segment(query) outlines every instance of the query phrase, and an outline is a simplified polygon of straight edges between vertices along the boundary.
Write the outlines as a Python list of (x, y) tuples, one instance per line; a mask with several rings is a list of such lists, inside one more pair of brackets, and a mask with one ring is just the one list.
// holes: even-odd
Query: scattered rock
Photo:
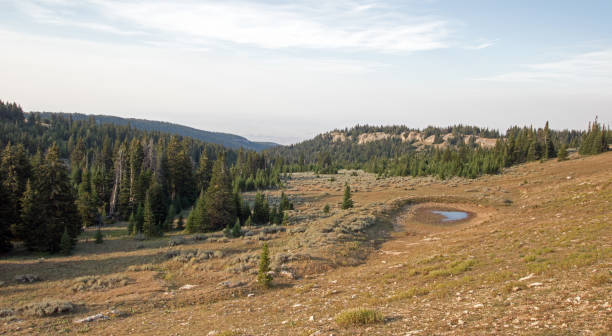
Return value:
[(532, 273), (528, 275), (519, 279), (519, 281), (523, 281), (528, 280), (534, 277), (535, 275), (536, 274)]
[(179, 290), (189, 290), (194, 288), (198, 286), (195, 285), (187, 284), (179, 288)]
[(484, 306), (483, 304), (479, 303), (476, 304), (472, 307), (477, 308), (483, 308)]
[(196, 234), (191, 238), (195, 241), (202, 241), (207, 239), (207, 236), (203, 234)]
[(83, 323), (87, 323), (96, 321), (101, 320), (105, 320), (109, 319), (109, 317), (101, 313), (98, 314), (89, 316), (82, 319), (78, 319), (74, 321), (74, 323), (79, 324)]
[(130, 279), (126, 277), (111, 277), (103, 278), (95, 276), (87, 276), (75, 279), (71, 288), (74, 292), (82, 291), (95, 290), (102, 290), (114, 288), (128, 286)]
[(32, 283), (41, 280), (39, 276), (34, 274), (24, 274), (22, 275), (18, 275), (14, 277), (15, 281), (25, 283)]
[(181, 245), (185, 243), (185, 240), (182, 238), (174, 238), (176, 239), (171, 239), (168, 243), (169, 247)]
[(19, 311), (27, 315), (34, 316), (42, 317), (62, 314), (71, 312), (75, 309), (74, 305), (70, 302), (66, 301), (58, 301), (50, 300), (26, 305), (20, 308)]
[(295, 279), (295, 274), (290, 271), (286, 270), (282, 270), (280, 273), (280, 275), (289, 279)]
[(12, 316), (14, 313), (15, 312), (11, 309), (0, 309), (0, 318), (9, 317), (7, 316)]
[(540, 282), (535, 282), (528, 285), (529, 288), (538, 287), (544, 285)]

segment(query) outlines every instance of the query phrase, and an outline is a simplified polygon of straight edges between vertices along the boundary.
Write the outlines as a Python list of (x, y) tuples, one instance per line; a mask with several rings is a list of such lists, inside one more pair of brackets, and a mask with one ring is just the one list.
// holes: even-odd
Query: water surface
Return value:
[(467, 212), (459, 211), (444, 211), (432, 210), (432, 213), (441, 215), (445, 217), (445, 218), (441, 220), (444, 222), (452, 221), (456, 221), (465, 219), (469, 216)]

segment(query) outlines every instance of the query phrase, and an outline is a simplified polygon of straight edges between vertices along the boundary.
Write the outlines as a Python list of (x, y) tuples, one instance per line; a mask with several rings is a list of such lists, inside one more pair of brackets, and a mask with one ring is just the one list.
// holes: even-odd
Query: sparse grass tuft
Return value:
[(364, 325), (378, 323), (382, 322), (384, 320), (384, 316), (379, 312), (375, 310), (369, 309), (362, 308), (358, 309), (355, 309), (344, 311), (338, 314), (335, 319), (338, 324), (342, 326), (360, 325)]
[(388, 299), (388, 302), (390, 302), (402, 300), (414, 297), (423, 296), (427, 295), (430, 291), (426, 288), (420, 287), (412, 287), (393, 296)]
[(597, 273), (599, 274), (595, 274), (590, 277), (590, 283), (594, 286), (603, 286), (603, 285), (612, 283), (612, 275), (603, 273)]
[(458, 275), (467, 271), (471, 269), (477, 262), (473, 259), (469, 259), (467, 260), (459, 261), (451, 263), (449, 266), (443, 269), (435, 270), (428, 274), (433, 277), (442, 276), (453, 276)]

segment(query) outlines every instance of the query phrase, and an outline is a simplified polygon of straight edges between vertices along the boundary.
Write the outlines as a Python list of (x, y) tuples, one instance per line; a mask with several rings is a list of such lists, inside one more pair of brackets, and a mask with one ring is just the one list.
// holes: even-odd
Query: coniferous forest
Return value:
[[(283, 224), (285, 211), (293, 209), (293, 204), (283, 192), (278, 206), (271, 205), (262, 190), (282, 187), (282, 182), (291, 172), (310, 171), (323, 174), (336, 172), (340, 169), (360, 169), (383, 176), (434, 176), (444, 179), (455, 176), (474, 178), (484, 174), (497, 174), (505, 167), (526, 162), (557, 158), (566, 159), (569, 149), (576, 149), (585, 156), (607, 151), (611, 136), (611, 131), (596, 120), (584, 131), (553, 131), (547, 123), (543, 128), (512, 127), (503, 135), (497, 131), (462, 125), (445, 128), (430, 127), (420, 132), (426, 137), (434, 136), (434, 144), (439, 143), (445, 134), (453, 134), (450, 146), (417, 148), (411, 143), (392, 138), (360, 144), (353, 142), (333, 142), (325, 135), (295, 145), (273, 148), (262, 152), (228, 149), (220, 145), (154, 131), (138, 130), (130, 126), (98, 123), (95, 118), (73, 120), (69, 114), (24, 113), (18, 104), (0, 102), (0, 251), (11, 250), (12, 242), (21, 241), (29, 250), (50, 252), (69, 251), (82, 229), (119, 220), (128, 221), (128, 232), (148, 238), (162, 235), (166, 231), (182, 228), (182, 218), (175, 227), (174, 220), (185, 209), (191, 209), (184, 228), (189, 232), (226, 230), (240, 233), (240, 225)], [(395, 134), (415, 130), (400, 126), (384, 127), (359, 126), (342, 131), (349, 137), (376, 132)], [(488, 149), (474, 142), (476, 136), (496, 139), (496, 144)], [(244, 201), (241, 192), (258, 191), (253, 202)]]
[(68, 236), (71, 245), (84, 227), (99, 225), (116, 220), (128, 220), (131, 234), (153, 237), (173, 229), (172, 220), (182, 211), (205, 201), (206, 225), (190, 226), (190, 231), (203, 231), (221, 229), (228, 223), (234, 224), (237, 218), (245, 222), (250, 216), (248, 205), (242, 205), (240, 191), (280, 188), (283, 163), (255, 151), (231, 150), (215, 144), (205, 143), (191, 138), (138, 130), (130, 127), (99, 123), (92, 117), (86, 120), (74, 120), (67, 115), (24, 113), (16, 103), (0, 103), (0, 250), (5, 251), (11, 248), (11, 241), (22, 241), (27, 248), (33, 251), (59, 252), (62, 236)]

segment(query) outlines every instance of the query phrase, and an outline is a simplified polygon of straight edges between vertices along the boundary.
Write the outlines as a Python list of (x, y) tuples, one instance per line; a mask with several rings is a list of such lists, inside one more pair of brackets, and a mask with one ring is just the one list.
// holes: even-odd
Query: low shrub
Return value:
[(364, 325), (378, 323), (384, 321), (384, 316), (379, 312), (375, 310), (369, 309), (362, 308), (358, 309), (355, 309), (344, 311), (340, 313), (336, 316), (335, 320), (339, 325), (343, 326), (360, 325)]

